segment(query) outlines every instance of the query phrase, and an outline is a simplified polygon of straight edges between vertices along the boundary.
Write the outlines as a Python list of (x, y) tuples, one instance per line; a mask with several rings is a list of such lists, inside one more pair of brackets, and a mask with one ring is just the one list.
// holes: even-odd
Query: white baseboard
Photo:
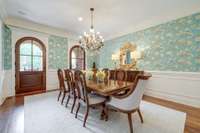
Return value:
[(145, 92), (145, 95), (147, 95), (176, 102), (179, 103), (200, 108), (200, 73), (180, 72), (171, 72), (153, 71), (149, 71), (152, 75), (151, 79), (150, 79), (148, 84), (147, 89)]

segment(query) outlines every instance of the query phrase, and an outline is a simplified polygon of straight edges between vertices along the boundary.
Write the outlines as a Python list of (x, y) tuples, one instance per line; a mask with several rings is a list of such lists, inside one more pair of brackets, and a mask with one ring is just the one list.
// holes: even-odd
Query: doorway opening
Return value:
[(16, 87), (15, 85), (16, 94), (31, 92), (36, 91), (45, 91), (46, 89), (46, 49), (44, 44), (43, 43), (43, 42), (36, 38), (32, 37), (25, 37), (18, 40), (15, 47), (15, 65), (16, 81), (15, 79)]
[(73, 46), (70, 50), (70, 69), (74, 69), (85, 70), (85, 51), (81, 46), (77, 45)]

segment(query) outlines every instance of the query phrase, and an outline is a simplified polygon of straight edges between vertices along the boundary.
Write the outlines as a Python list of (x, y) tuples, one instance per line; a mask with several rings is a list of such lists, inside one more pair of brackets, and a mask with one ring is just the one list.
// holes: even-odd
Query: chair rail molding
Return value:
[(160, 98), (163, 99), (176, 102), (195, 107), (200, 108), (200, 73), (194, 72), (174, 72), (166, 71), (168, 72), (162, 71), (146, 71), (149, 72), (152, 74), (152, 78), (150, 79), (148, 83), (147, 90), (145, 91), (145, 95), (147, 95)]

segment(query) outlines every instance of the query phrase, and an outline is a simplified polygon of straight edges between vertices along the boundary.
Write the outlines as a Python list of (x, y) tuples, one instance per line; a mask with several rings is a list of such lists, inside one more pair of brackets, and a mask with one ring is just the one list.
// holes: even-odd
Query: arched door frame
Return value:
[(31, 40), (36, 42), (40, 44), (42, 49), (43, 57), (42, 55), (43, 61), (43, 76), (44, 74), (43, 79), (43, 90), (46, 90), (46, 48), (43, 42), (37, 38), (33, 37), (23, 37), (17, 41), (15, 47), (15, 89), (16, 91), (19, 87), (20, 83), (20, 52), (19, 48), (20, 50), (20, 45), (24, 42), (28, 40)]
[(86, 60), (85, 52), (84, 48), (79, 45), (74, 45), (74, 46), (70, 48), (69, 59), (70, 69), (72, 69), (72, 50), (75, 48), (81, 48), (83, 50), (84, 56), (83, 54), (84, 58), (83, 56), (84, 59), (84, 63), (83, 61), (84, 65), (83, 63), (84, 66), (83, 67), (84, 71), (86, 67), (86, 62), (85, 64)]

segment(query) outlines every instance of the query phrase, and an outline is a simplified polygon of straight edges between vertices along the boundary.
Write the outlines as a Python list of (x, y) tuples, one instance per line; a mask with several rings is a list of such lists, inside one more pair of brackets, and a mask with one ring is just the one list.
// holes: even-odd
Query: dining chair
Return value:
[(69, 89), (69, 93), (68, 98), (66, 104), (66, 108), (69, 102), (70, 98), (73, 98), (73, 102), (71, 110), (71, 113), (73, 113), (73, 111), (76, 101), (77, 95), (76, 97), (77, 94), (76, 93), (74, 81), (74, 75), (72, 71), (73, 70), (67, 69), (64, 70), (65, 74), (65, 80), (67, 85)]
[(63, 104), (66, 94), (67, 93), (69, 93), (69, 88), (66, 88), (64, 76), (63, 71), (60, 69), (58, 69), (57, 72), (59, 83), (59, 91), (60, 91), (58, 96), (58, 100), (57, 98), (58, 102), (62, 93), (63, 93), (63, 98), (62, 96), (61, 104)]
[(115, 80), (124, 81), (126, 81), (126, 71), (122, 69), (116, 69), (115, 72)]
[(130, 82), (134, 82), (136, 78), (137, 75), (139, 74), (143, 74), (144, 72), (145, 71), (131, 70), (127, 70), (126, 73), (126, 81)]
[(105, 68), (101, 70), (105, 73), (105, 75), (104, 82), (108, 82), (109, 78), (109, 69), (107, 68)]
[(76, 112), (75, 118), (77, 118), (77, 114), (78, 116), (79, 109), (81, 105), (85, 105), (86, 107), (86, 114), (85, 112), (83, 127), (85, 127), (87, 119), (89, 112), (89, 108), (91, 107), (102, 106), (103, 110), (102, 108), (103, 113), (105, 110), (105, 106), (106, 98), (96, 95), (92, 94), (88, 92), (86, 83), (85, 74), (79, 70), (76, 70), (75, 73), (75, 86), (77, 90), (78, 94), (77, 96), (78, 98), (78, 106)]
[(115, 80), (115, 71), (117, 70), (109, 70), (109, 80)]
[(127, 93), (123, 95), (120, 94), (120, 98), (117, 94), (112, 95), (109, 102), (106, 105), (106, 113), (105, 111), (106, 117), (106, 121), (108, 118), (108, 108), (111, 108), (123, 113), (126, 113), (128, 116), (129, 125), (130, 129), (130, 133), (133, 133), (132, 118), (132, 113), (137, 112), (138, 112), (141, 121), (143, 124), (143, 119), (142, 115), (140, 111), (140, 103), (142, 99), (144, 93), (148, 80), (151, 76), (150, 74), (145, 76), (146, 75), (140, 74), (138, 74), (135, 80), (133, 85)]

